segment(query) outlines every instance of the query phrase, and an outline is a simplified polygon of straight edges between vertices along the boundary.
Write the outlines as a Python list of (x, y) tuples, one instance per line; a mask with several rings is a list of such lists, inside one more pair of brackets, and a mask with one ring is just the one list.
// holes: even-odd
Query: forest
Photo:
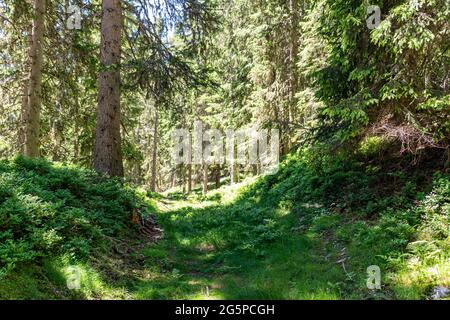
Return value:
[(450, 0), (0, 0), (0, 300), (241, 300), (445, 300), (450, 298)]

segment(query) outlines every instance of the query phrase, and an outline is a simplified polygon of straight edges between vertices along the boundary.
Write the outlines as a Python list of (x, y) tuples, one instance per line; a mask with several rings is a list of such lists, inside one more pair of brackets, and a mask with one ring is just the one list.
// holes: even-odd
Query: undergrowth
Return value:
[[(17, 269), (23, 270), (24, 266), (38, 265), (43, 266), (48, 259), (58, 259), (68, 265), (83, 264), (98, 252), (109, 252), (111, 248), (111, 238), (119, 238), (129, 237), (134, 230), (130, 224), (132, 210), (139, 208), (144, 209), (143, 202), (139, 194), (119, 181), (101, 176), (90, 170), (86, 170), (73, 166), (54, 164), (44, 160), (33, 160), (22, 157), (9, 161), (5, 160), (0, 162), (0, 279), (3, 286), (7, 283), (6, 278)], [(7, 291), (0, 288), (0, 294)]]
[[(304, 149), (287, 157), (281, 164), (277, 173), (247, 180), (240, 184), (221, 187), (204, 195), (196, 191), (190, 195), (177, 192), (161, 195), (137, 191), (116, 180), (107, 179), (88, 170), (18, 157), (12, 161), (0, 161), (0, 265), (1, 271), (0, 298), (160, 299), (428, 299), (434, 287), (448, 287), (450, 279), (449, 217), (450, 209), (450, 175), (432, 164), (407, 167), (392, 160), (373, 161), (382, 151), (375, 141), (368, 141), (354, 155), (321, 153), (314, 149)], [(155, 210), (149, 202), (148, 195), (159, 204), (158, 222), (164, 230), (164, 238), (153, 245), (132, 237), (134, 230), (130, 223), (131, 212), (137, 208), (143, 213)], [(65, 269), (76, 265), (82, 273), (82, 288), (78, 291), (67, 291)], [(367, 266), (379, 265), (382, 275), (381, 291), (367, 289)], [(112, 247), (111, 241), (129, 244), (125, 253), (116, 254)]]
[[(371, 154), (382, 150), (377, 146), (363, 145), (358, 154), (327, 154), (312, 150), (303, 150), (288, 157), (281, 165), (277, 174), (261, 177), (254, 183), (244, 184), (231, 201), (222, 201), (228, 196), (227, 187), (216, 190), (201, 198), (171, 194), (170, 199), (184, 200), (184, 206), (161, 216), (161, 221), (171, 238), (157, 248), (158, 252), (165, 252), (175, 245), (178, 253), (164, 258), (165, 265), (184, 272), (187, 283), (198, 279), (187, 276), (192, 273), (223, 280), (211, 285), (218, 287), (216, 295), (223, 298), (255, 298), (302, 299), (306, 298), (425, 299), (430, 297), (432, 289), (437, 286), (445, 287), (449, 285), (450, 273), (449, 227), (450, 183), (449, 174), (435, 167), (417, 166), (407, 171), (404, 164), (394, 165), (392, 160), (379, 162), (369, 161)], [(367, 289), (367, 268), (372, 265), (380, 266), (382, 276), (382, 290)], [(216, 203), (198, 206), (201, 200), (210, 200), (214, 195)]]

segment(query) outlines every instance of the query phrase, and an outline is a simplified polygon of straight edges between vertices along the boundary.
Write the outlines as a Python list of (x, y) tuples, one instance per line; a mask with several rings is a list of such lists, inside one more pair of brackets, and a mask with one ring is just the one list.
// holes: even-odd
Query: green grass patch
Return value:
[[(143, 239), (136, 238), (129, 219), (133, 209), (152, 210), (147, 191), (128, 188), (119, 181), (102, 178), (91, 171), (22, 158), (0, 162), (0, 259), (2, 278), (0, 285), (0, 298), (13, 299), (351, 299), (428, 299), (435, 286), (450, 286), (450, 253), (449, 242), (450, 182), (448, 173), (435, 171), (431, 173), (373, 169), (379, 165), (368, 166), (340, 155), (330, 156), (306, 150), (286, 158), (277, 173), (231, 186), (224, 186), (205, 195), (198, 193), (186, 195), (178, 191), (152, 197), (160, 209), (157, 214), (158, 222), (164, 230), (164, 238), (155, 244), (143, 244)], [(368, 290), (367, 285), (367, 268), (372, 265), (380, 266), (382, 282), (381, 290)], [(74, 267), (81, 275), (80, 290), (69, 290), (66, 284)], [(126, 253), (114, 252), (112, 242), (126, 243), (131, 249)]]

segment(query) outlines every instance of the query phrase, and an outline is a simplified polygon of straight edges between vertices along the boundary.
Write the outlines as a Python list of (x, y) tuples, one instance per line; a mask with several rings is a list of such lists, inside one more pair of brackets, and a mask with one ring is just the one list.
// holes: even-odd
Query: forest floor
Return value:
[[(162, 239), (157, 241), (135, 237), (115, 241), (113, 254), (98, 254), (91, 256), (88, 262), (74, 265), (82, 270), (82, 290), (67, 290), (64, 271), (68, 262), (62, 257), (44, 259), (42, 266), (26, 264), (4, 280), (0, 286), (0, 297), (18, 299), (218, 299), (327, 299), (360, 298), (369, 293), (364, 284), (355, 292), (345, 284), (354, 281), (353, 273), (346, 270), (346, 255), (344, 247), (333, 241), (331, 235), (324, 235), (319, 227), (311, 229), (302, 224), (302, 218), (300, 214), (293, 215), (282, 209), (275, 210), (278, 221), (272, 220), (262, 225), (251, 213), (274, 210), (237, 197), (239, 188), (247, 186), (248, 181), (238, 185), (228, 186), (216, 191), (207, 200), (198, 192), (188, 197), (179, 192), (159, 197), (153, 204), (159, 209), (156, 214), (159, 226), (163, 231)], [(258, 241), (268, 243), (262, 246)]]
[[(307, 188), (311, 183), (302, 163), (288, 163), (277, 175), (247, 179), (238, 184), (223, 186), (203, 196), (199, 189), (188, 195), (176, 189), (161, 195), (135, 189), (145, 200), (138, 207), (127, 200), (130, 190), (110, 180), (100, 180), (89, 171), (19, 158), (11, 162), (0, 163), (0, 216), (11, 230), (0, 233), (6, 240), (0, 243), (0, 262), (7, 262), (0, 284), (0, 299), (429, 299), (436, 289), (446, 290), (450, 285), (450, 268), (448, 232), (450, 181), (447, 175), (436, 174), (433, 185), (419, 193), (408, 184), (408, 189), (380, 197), (375, 203), (371, 194), (367, 205), (362, 205), (368, 195), (365, 190), (346, 182), (354, 193), (344, 193), (349, 198), (337, 197), (345, 207), (330, 201), (330, 192), (321, 187)], [(130, 208), (155, 221), (154, 230), (144, 235), (130, 228)], [(373, 290), (367, 288), (367, 267), (377, 265), (381, 270), (381, 289)], [(68, 268), (78, 268), (81, 278), (81, 287), (77, 290), (68, 289)], [(366, 184), (365, 175), (348, 172), (348, 178)], [(337, 176), (325, 175), (326, 179), (343, 179), (341, 171)], [(339, 195), (343, 192), (334, 181), (333, 190)], [(357, 206), (352, 208), (348, 201), (357, 201)]]
[[(165, 231), (164, 239), (143, 249), (149, 279), (142, 279), (134, 289), (134, 297), (141, 299), (329, 299), (343, 298), (337, 285), (346, 281), (350, 275), (345, 272), (345, 265), (336, 262), (344, 257), (340, 254), (344, 248), (329, 246), (330, 239), (321, 239), (316, 232), (296, 232), (282, 237), (274, 243), (266, 245), (263, 249), (255, 249), (245, 236), (241, 237), (235, 233), (237, 229), (247, 230), (253, 227), (251, 219), (247, 221), (236, 218), (222, 225), (213, 223), (211, 219), (238, 210), (256, 210), (252, 203), (235, 202), (221, 203), (216, 201), (174, 200), (163, 198), (158, 201), (160, 222)], [(287, 212), (279, 211), (279, 218), (283, 223), (290, 224), (299, 221), (297, 227), (301, 229), (300, 216), (287, 216)], [(262, 206), (259, 210), (272, 210)]]
[[(385, 264), (379, 262), (396, 256), (391, 244), (405, 241), (396, 232), (395, 228), (404, 229), (405, 225), (401, 217), (389, 220), (385, 225), (369, 222), (369, 229), (363, 229), (364, 241), (359, 242), (356, 234), (361, 223), (359, 217), (336, 214), (335, 209), (321, 203), (299, 202), (294, 204), (282, 201), (285, 194), (273, 192), (277, 187), (261, 192), (253, 177), (233, 186), (226, 185), (203, 196), (199, 190), (190, 195), (179, 192), (168, 193), (154, 201), (158, 211), (158, 220), (164, 232), (163, 239), (145, 246), (140, 251), (143, 264), (142, 273), (129, 289), (133, 299), (407, 299), (430, 298), (433, 288), (430, 283), (449, 284), (449, 261), (446, 252), (437, 248), (441, 258), (429, 258), (428, 254), (399, 253), (401, 263)], [(379, 263), (382, 267), (382, 282), (380, 290), (368, 290), (367, 285), (367, 267)], [(390, 232), (393, 239), (385, 241)], [(410, 261), (416, 261), (411, 268)], [(373, 241), (365, 239), (373, 237)]]
[[(137, 255), (129, 255), (124, 258), (130, 263), (129, 271), (135, 275), (126, 282), (117, 281), (119, 292), (127, 292), (125, 298), (138, 299), (396, 299), (396, 293), (384, 283), (381, 290), (368, 290), (366, 281), (367, 277), (366, 267), (370, 265), (371, 255), (365, 254), (369, 250), (366, 245), (353, 250), (356, 260), (354, 264), (345, 245), (333, 232), (338, 224), (346, 224), (340, 218), (330, 212), (325, 212), (321, 204), (300, 204), (301, 210), (297, 207), (288, 209), (281, 206), (275, 207), (272, 201), (263, 201), (247, 196), (246, 189), (253, 184), (254, 179), (248, 179), (243, 183), (221, 188), (203, 196), (199, 190), (190, 195), (174, 192), (159, 197), (154, 203), (158, 209), (157, 218), (165, 234), (160, 241), (143, 244), (137, 240), (138, 256), (137, 263), (131, 263)], [(415, 289), (396, 287), (408, 294)], [(319, 213), (321, 219), (311, 219)]]

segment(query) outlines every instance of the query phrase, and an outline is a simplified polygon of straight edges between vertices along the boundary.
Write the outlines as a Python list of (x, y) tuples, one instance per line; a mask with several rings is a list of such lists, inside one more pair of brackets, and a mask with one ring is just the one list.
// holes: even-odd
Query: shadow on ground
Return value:
[[(247, 189), (234, 201), (226, 204), (211, 203), (203, 207), (195, 203), (186, 203), (180, 208), (173, 210), (165, 210), (159, 214), (159, 221), (165, 231), (165, 239), (156, 244), (144, 248), (145, 267), (149, 274), (147, 279), (142, 279), (135, 284), (133, 291), (136, 298), (143, 299), (176, 299), (187, 298), (210, 299), (338, 299), (342, 297), (341, 289), (348, 278), (341, 265), (334, 263), (334, 249), (328, 250), (317, 233), (310, 231), (308, 225), (311, 212), (306, 208), (295, 206), (284, 201), (282, 194), (273, 189), (271, 194), (263, 194), (257, 191), (260, 186), (256, 185), (251, 189)], [(174, 207), (168, 204), (175, 198), (163, 199), (166, 208)]]

